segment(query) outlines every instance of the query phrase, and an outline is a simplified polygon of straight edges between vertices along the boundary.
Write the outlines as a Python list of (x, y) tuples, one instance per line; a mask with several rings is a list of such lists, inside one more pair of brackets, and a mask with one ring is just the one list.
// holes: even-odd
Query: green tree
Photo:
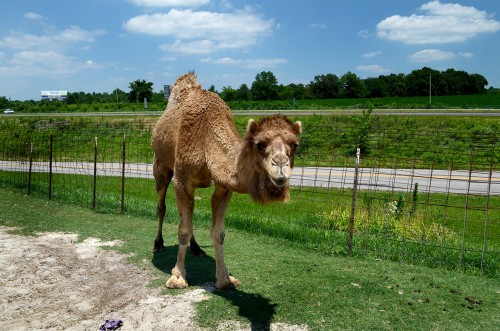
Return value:
[(10, 103), (8, 99), (6, 97), (2, 96), (0, 98), (0, 109), (8, 108), (10, 107)]
[(282, 87), (281, 91), (280, 92), (279, 99), (283, 100), (284, 99), (290, 100), (295, 98), (296, 99), (304, 99), (309, 98), (309, 94), (308, 89), (303, 85), (305, 84), (296, 84), (292, 83), (290, 84)]
[(251, 94), (253, 100), (274, 100), (278, 99), (278, 84), (277, 79), (274, 74), (270, 71), (264, 71), (258, 74), (257, 74), (251, 88)]
[(319, 75), (315, 76), (313, 81), (308, 85), (308, 87), (313, 98), (322, 99), (330, 99), (339, 97), (339, 94), (341, 86), (340, 80), (337, 75), (331, 74), (327, 74), (325, 75)]
[(359, 78), (356, 74), (349, 71), (340, 78), (342, 90), (341, 96), (347, 98), (360, 98), (364, 97), (366, 93), (366, 89), (364, 83), (364, 81)]
[(140, 80), (138, 79), (133, 82), (129, 83), (129, 87), (131, 90), (129, 94), (129, 98), (131, 102), (141, 102), (146, 98), (150, 101), (153, 95), (153, 87), (152, 89), (153, 84), (152, 82), (148, 82), (145, 80)]
[(224, 86), (219, 94), (221, 98), (225, 101), (233, 101), (237, 100), (237, 91), (230, 86)]
[(251, 98), (251, 92), (247, 85), (246, 84), (242, 84), (238, 90), (236, 92), (236, 99), (240, 101), (244, 101), (252, 99)]
[(389, 96), (387, 82), (384, 76), (380, 76), (377, 78), (365, 78), (364, 82), (366, 89), (366, 96), (372, 98), (382, 97), (386, 97)]
[(388, 76), (384, 76), (385, 78), (386, 83), (389, 97), (393, 97), (397, 96), (402, 97), (407, 96), (407, 89), (405, 75), (401, 73), (399, 74), (391, 74)]
[(422, 69), (414, 70), (409, 74), (406, 77), (408, 92), (408, 96), (425, 96), (429, 95), (430, 79), (432, 80), (432, 95), (442, 95), (444, 90), (441, 75), (439, 71), (432, 69), (428, 67), (423, 67)]

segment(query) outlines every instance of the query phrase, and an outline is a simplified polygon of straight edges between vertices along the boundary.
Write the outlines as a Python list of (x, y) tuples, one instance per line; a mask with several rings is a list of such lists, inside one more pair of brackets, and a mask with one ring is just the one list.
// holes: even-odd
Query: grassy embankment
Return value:
[[(469, 330), (496, 330), (500, 322), (500, 294), (497, 279), (476, 276), (368, 258), (333, 257), (320, 251), (312, 251), (289, 244), (285, 240), (260, 234), (252, 234), (229, 227), (226, 238), (226, 261), (232, 273), (243, 282), (237, 290), (224, 292), (217, 291), (209, 294), (210, 299), (197, 304), (197, 318), (201, 326), (214, 328), (222, 321), (235, 320), (250, 324), (254, 329), (268, 329), (270, 323), (283, 322), (308, 326), (312, 330), (380, 329), (385, 330), (403, 329), (407, 330), (438, 329)], [(175, 262), (176, 250), (176, 224), (166, 224), (165, 239), (168, 248), (166, 252), (154, 256), (150, 251), (156, 229), (156, 222), (153, 217), (142, 217), (109, 213), (97, 213), (88, 209), (34, 197), (29, 197), (0, 188), (0, 225), (17, 227), (17, 231), (29, 236), (35, 232), (58, 231), (78, 233), (80, 241), (90, 236), (106, 240), (123, 240), (123, 247), (115, 248), (126, 254), (132, 254), (130, 260), (141, 267), (153, 269), (156, 280), (150, 285), (162, 286)], [(209, 255), (205, 258), (187, 257), (188, 279), (193, 288), (214, 281), (214, 263), (207, 224), (197, 224), (195, 231), (198, 239)], [(166, 294), (179, 293), (165, 290)]]

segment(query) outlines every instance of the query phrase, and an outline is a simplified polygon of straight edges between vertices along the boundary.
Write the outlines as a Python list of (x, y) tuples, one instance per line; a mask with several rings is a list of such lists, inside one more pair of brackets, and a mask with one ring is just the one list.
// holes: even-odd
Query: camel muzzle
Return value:
[(273, 158), (271, 164), (272, 162), (272, 168), (269, 174), (269, 176), (274, 185), (278, 187), (283, 187), (287, 184), (290, 177), (290, 173), (291, 171), (289, 159), (278, 161), (278, 162)]

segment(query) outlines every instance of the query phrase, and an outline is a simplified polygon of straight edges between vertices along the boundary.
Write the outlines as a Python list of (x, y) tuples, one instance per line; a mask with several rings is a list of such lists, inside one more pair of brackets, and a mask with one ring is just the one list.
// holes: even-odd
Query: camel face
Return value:
[(278, 134), (277, 136), (266, 139), (266, 137), (257, 137), (255, 147), (260, 158), (260, 162), (264, 173), (268, 175), (270, 181), (277, 187), (284, 187), (289, 181), (291, 173), (291, 158), (295, 152), (298, 143), (293, 136), (287, 137), (288, 135), (283, 136)]
[(267, 178), (266, 186), (270, 184), (278, 188), (285, 188), (289, 181), (294, 163), (294, 157), (299, 141), (297, 136), (301, 133), (301, 123), (297, 122), (293, 123), (284, 117), (279, 115), (272, 117), (264, 118), (258, 123), (252, 120), (248, 122), (246, 140), (248, 144), (253, 144), (255, 171), (260, 173)]

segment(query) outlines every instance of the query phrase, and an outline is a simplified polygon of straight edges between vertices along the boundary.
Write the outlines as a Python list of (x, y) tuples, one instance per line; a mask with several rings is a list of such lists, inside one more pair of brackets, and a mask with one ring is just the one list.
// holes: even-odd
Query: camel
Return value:
[(245, 136), (241, 139), (236, 129), (230, 109), (217, 94), (203, 89), (194, 73), (188, 73), (180, 76), (173, 85), (166, 109), (154, 127), (152, 135), (152, 145), (154, 152), (154, 161), (153, 170), (158, 196), (157, 212), (159, 224), (157, 236), (154, 243), (154, 252), (163, 250), (162, 226), (165, 213), (165, 195), (170, 182), (173, 178), (180, 222), (178, 230), (178, 252), (176, 265), (172, 270), (172, 274), (165, 284), (168, 288), (188, 288), (186, 277), (185, 258), (189, 242), (192, 255), (206, 255), (195, 240), (192, 223), (194, 204), (194, 192), (196, 188), (206, 188), (215, 182), (215, 189), (211, 199), (212, 215), (212, 223), (210, 233), (215, 252), (216, 270), (216, 288), (221, 289), (234, 288), (240, 284), (239, 280), (230, 275), (224, 261), (224, 242), (225, 236), (224, 217), (232, 192), (250, 194), (253, 200), (259, 203), (284, 202), (289, 201), (289, 180), (302, 127), (301, 121), (293, 122), (283, 115), (276, 115), (262, 118), (258, 121), (248, 120)]

